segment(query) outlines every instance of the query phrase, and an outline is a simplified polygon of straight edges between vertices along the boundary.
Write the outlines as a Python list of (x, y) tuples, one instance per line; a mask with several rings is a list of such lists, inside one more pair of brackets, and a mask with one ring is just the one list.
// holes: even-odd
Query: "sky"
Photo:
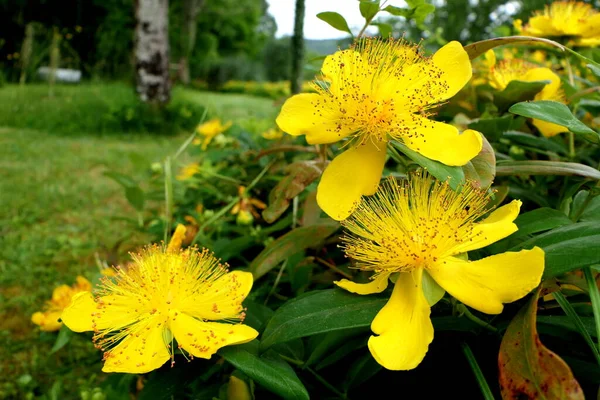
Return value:
[[(304, 36), (308, 39), (326, 39), (341, 38), (348, 35), (333, 28), (323, 21), (317, 18), (316, 14), (326, 11), (334, 11), (339, 13), (344, 16), (350, 28), (356, 33), (364, 25), (364, 19), (360, 13), (358, 0), (305, 0), (305, 6), (306, 8), (304, 26)], [(268, 12), (275, 18), (278, 27), (277, 34), (278, 37), (292, 35), (294, 24), (295, 0), (266, 0), (269, 4)], [(401, 7), (407, 4), (402, 0), (391, 0), (386, 3), (388, 4)]]

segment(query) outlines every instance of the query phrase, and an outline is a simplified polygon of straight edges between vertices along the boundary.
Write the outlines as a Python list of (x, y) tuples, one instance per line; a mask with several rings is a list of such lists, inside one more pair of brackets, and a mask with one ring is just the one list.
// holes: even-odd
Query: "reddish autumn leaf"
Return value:
[(502, 340), (498, 361), (499, 365), (499, 379), (501, 388), (502, 398), (506, 400), (518, 399), (565, 400), (584, 400), (583, 391), (573, 375), (569, 367), (559, 356), (548, 349), (542, 344), (537, 333), (536, 324), (537, 305), (540, 292), (539, 288), (534, 294), (528, 304), (523, 307), (511, 322)]

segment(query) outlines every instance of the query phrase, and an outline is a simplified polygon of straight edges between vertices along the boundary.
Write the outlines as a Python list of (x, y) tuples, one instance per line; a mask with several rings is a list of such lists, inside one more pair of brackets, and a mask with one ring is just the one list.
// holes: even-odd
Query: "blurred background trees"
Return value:
[[(17, 82), (23, 74), (26, 79), (34, 77), (36, 69), (50, 64), (50, 50), (54, 31), (60, 34), (60, 66), (82, 70), (84, 78), (90, 79), (134, 81), (134, 55), (135, 9), (133, 0), (0, 0), (0, 64), (6, 80)], [(276, 37), (277, 24), (268, 11), (268, 0), (170, 0), (168, 8), (170, 59), (169, 67), (171, 79), (186, 84), (196, 81), (203, 81), (211, 88), (215, 88), (230, 80), (278, 81), (291, 79), (293, 62), (291, 37)], [(405, 32), (407, 38), (417, 41), (423, 38), (425, 43), (446, 40), (459, 40), (466, 43), (487, 38), (499, 33), (510, 34), (510, 23), (513, 18), (525, 18), (533, 10), (542, 8), (547, 1), (541, 0), (514, 1), (496, 0), (430, 0), (438, 9), (421, 24), (398, 17), (379, 17), (375, 23), (383, 21), (394, 26), (394, 31)], [(306, 55), (300, 69), (303, 79), (309, 79), (318, 67), (318, 56), (332, 52), (348, 41), (328, 40), (305, 40)]]

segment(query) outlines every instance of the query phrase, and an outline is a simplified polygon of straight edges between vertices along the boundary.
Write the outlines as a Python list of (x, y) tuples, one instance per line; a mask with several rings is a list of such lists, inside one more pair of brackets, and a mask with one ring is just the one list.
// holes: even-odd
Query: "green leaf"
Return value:
[(554, 41), (548, 39), (523, 36), (508, 36), (498, 38), (488, 39), (470, 44), (464, 47), (471, 60), (472, 60), (483, 54), (487, 51), (496, 47), (512, 44), (519, 43), (523, 44), (528, 43), (536, 45), (545, 44), (553, 46), (565, 51), (566, 47)]
[(258, 354), (259, 342), (256, 340), (249, 343), (241, 345), (223, 347), (217, 352), (220, 356), (240, 370), (259, 384), (270, 391), (286, 399), (309, 400), (309, 395), (306, 389), (292, 368), (273, 351), (269, 351), (260, 356)]
[(591, 222), (583, 222), (575, 223), (556, 228), (521, 243), (510, 250), (515, 251), (523, 249), (527, 249), (537, 246), (541, 247), (545, 252), (545, 267), (543, 279), (549, 279), (584, 266), (595, 264), (600, 262), (600, 252), (597, 247), (600, 240), (600, 225), (595, 221)]
[(106, 171), (102, 173), (105, 176), (112, 179), (118, 183), (125, 188), (138, 186), (134, 179), (126, 175), (113, 171)]
[(526, 102), (518, 103), (509, 108), (509, 112), (529, 118), (533, 118), (557, 124), (565, 127), (572, 132), (580, 135), (587, 140), (593, 143), (600, 144), (600, 135), (596, 132), (580, 121), (573, 115), (568, 107), (564, 104), (556, 101), (544, 100), (538, 101)]
[(334, 28), (341, 31), (346, 32), (352, 35), (352, 33), (344, 17), (336, 12), (322, 12), (318, 14), (317, 13), (317, 17), (327, 23)]
[(501, 160), (496, 165), (496, 176), (519, 175), (553, 175), (580, 176), (597, 180), (600, 180), (600, 171), (586, 165), (576, 163), (552, 161), (523, 161)]
[(486, 138), (484, 136), (482, 149), (478, 155), (462, 167), (466, 179), (477, 183), (479, 187), (486, 188), (492, 185), (496, 171), (496, 159), (494, 150)]
[(305, 363), (305, 366), (309, 366), (320, 360), (328, 354), (330, 354), (343, 343), (347, 342), (352, 338), (358, 335), (364, 334), (368, 331), (368, 327), (360, 327), (360, 328), (340, 330), (312, 336), (310, 339), (309, 343), (313, 345), (313, 349), (308, 359)]
[(590, 200), (581, 215), (579, 219), (581, 221), (596, 221), (600, 220), (600, 196), (596, 196)]
[(370, 353), (366, 353), (351, 364), (343, 384), (344, 391), (347, 391), (352, 388), (359, 386), (378, 373), (383, 367), (377, 363)]
[(384, 306), (386, 299), (376, 296), (357, 296), (338, 289), (330, 289), (311, 292), (287, 302), (277, 310), (265, 328), (262, 337), (261, 347), (267, 348), (275, 344), (306, 336), (352, 328), (369, 326), (377, 313)]
[(421, 5), (425, 4), (425, 0), (406, 0), (407, 5), (411, 8), (411, 9), (416, 8)]
[(366, 0), (360, 1), (359, 7), (361, 15), (368, 21), (372, 20), (374, 16), (378, 13), (380, 4), (379, 0), (370, 1)]
[(129, 203), (138, 211), (143, 211), (145, 200), (144, 192), (137, 186), (131, 187), (125, 187), (125, 195)]
[(422, 283), (422, 287), (423, 293), (428, 303), (431, 307), (441, 300), (445, 294), (445, 290), (433, 279), (426, 270), (423, 275)]
[(571, 322), (577, 329), (577, 330), (584, 339), (592, 351), (598, 363), (600, 364), (600, 354), (589, 333), (584, 323), (577, 313), (573, 307), (566, 298), (561, 292), (557, 291), (552, 293), (557, 302), (571, 321)]
[(437, 161), (431, 160), (410, 149), (400, 142), (395, 141), (391, 141), (392, 146), (394, 147), (404, 154), (413, 161), (418, 164), (439, 180), (444, 181), (448, 180), (449, 186), (455, 189), (461, 184), (465, 182), (465, 176), (462, 167), (448, 166)]
[(413, 10), (411, 9), (402, 8), (393, 6), (389, 5), (382, 10), (385, 11), (395, 16), (401, 16), (406, 18), (410, 18), (413, 14)]
[(536, 81), (530, 82), (514, 80), (509, 82), (509, 83), (503, 91), (499, 92), (494, 95), (494, 102), (500, 111), (505, 111), (513, 104), (526, 101), (533, 100), (536, 94), (537, 94), (551, 81)]
[(519, 230), (510, 237), (519, 237), (541, 232), (567, 225), (574, 223), (562, 212), (554, 209), (543, 207), (519, 215), (515, 221), (515, 222), (519, 229)]
[(559, 154), (567, 154), (568, 151), (565, 146), (558, 142), (552, 140), (548, 138), (536, 136), (531, 134), (511, 130), (504, 132), (503, 137), (508, 139), (515, 143), (522, 145), (531, 147), (536, 149), (547, 150)]
[(415, 8), (413, 12), (413, 17), (417, 24), (422, 24), (427, 16), (435, 11), (435, 6), (434, 6), (430, 4), (423, 4)]
[(499, 381), (503, 398), (519, 398), (523, 396), (542, 400), (559, 399), (584, 400), (583, 392), (567, 364), (559, 357), (544, 346), (539, 339), (536, 328), (537, 304), (540, 290), (538, 289), (527, 305), (522, 308), (509, 325), (501, 343), (498, 362), (499, 368)]
[(515, 129), (519, 129), (524, 123), (525, 119), (520, 117), (516, 118), (511, 114), (496, 118), (478, 119), (473, 121), (467, 126), (471, 129), (478, 131), (485, 135), (488, 140), (496, 140), (500, 138), (503, 132)]
[[(558, 336), (564, 334), (565, 330), (573, 332), (579, 332), (577, 328), (572, 324), (571, 319), (565, 316), (557, 316), (553, 315), (551, 316), (538, 316), (538, 326), (546, 325), (548, 327), (559, 327)], [(580, 317), (588, 333), (593, 337), (597, 337), (597, 334), (595, 330), (595, 322), (593, 317)]]
[(375, 22), (370, 24), (370, 25), (379, 27), (379, 33), (382, 38), (388, 38), (391, 36), (393, 27), (389, 24), (381, 22)]
[(587, 64), (587, 67), (598, 77), (600, 77), (600, 67), (596, 66), (598, 65), (591, 64)]
[(269, 195), (269, 206), (261, 213), (266, 222), (272, 223), (287, 210), (292, 199), (297, 196), (309, 185), (321, 176), (322, 172), (322, 162), (318, 161), (299, 161), (289, 165), (284, 169), (288, 175), (283, 178), (271, 191)]
[(267, 246), (252, 262), (249, 266), (249, 271), (253, 273), (255, 281), (274, 268), (281, 262), (290, 257), (308, 248), (319, 246), (322, 242), (339, 228), (339, 223), (328, 219), (324, 219), (318, 224), (296, 228), (276, 240)]
[(63, 325), (60, 330), (55, 342), (51, 350), (50, 349), (50, 354), (52, 354), (63, 348), (71, 339), (73, 335), (73, 332), (68, 328), (64, 325)]

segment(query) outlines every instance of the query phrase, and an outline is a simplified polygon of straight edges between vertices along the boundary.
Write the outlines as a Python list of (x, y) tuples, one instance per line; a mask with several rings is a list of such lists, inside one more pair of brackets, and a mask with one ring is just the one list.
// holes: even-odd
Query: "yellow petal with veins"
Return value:
[(539, 285), (544, 269), (544, 251), (537, 246), (532, 249), (515, 252), (506, 252), (475, 261), (467, 261), (452, 257), (446, 258), (428, 271), (438, 284), (454, 297), (468, 306), (488, 314), (498, 314), (502, 312), (504, 303), (510, 303), (523, 297)]
[(371, 327), (376, 336), (371, 336), (368, 342), (369, 350), (377, 362), (384, 367), (391, 370), (409, 370), (418, 366), (423, 359), (433, 338), (433, 326), (430, 319), (430, 308), (422, 292), (422, 276), (423, 270), (419, 268), (411, 273), (401, 273), (396, 282), (393, 293), (388, 302), (378, 314), (372, 323)]
[(368, 141), (351, 148), (339, 155), (328, 165), (323, 174), (317, 190), (317, 201), (322, 210), (332, 218), (339, 221), (347, 218), (358, 205), (362, 195), (372, 195), (377, 189), (384, 167), (386, 155), (386, 144), (381, 142), (377, 145)]
[(353, 282), (349, 280), (345, 279), (338, 281), (334, 282), (337, 286), (350, 292), (362, 295), (365, 295), (384, 292), (388, 285), (389, 273), (379, 273), (371, 282), (362, 284)]

